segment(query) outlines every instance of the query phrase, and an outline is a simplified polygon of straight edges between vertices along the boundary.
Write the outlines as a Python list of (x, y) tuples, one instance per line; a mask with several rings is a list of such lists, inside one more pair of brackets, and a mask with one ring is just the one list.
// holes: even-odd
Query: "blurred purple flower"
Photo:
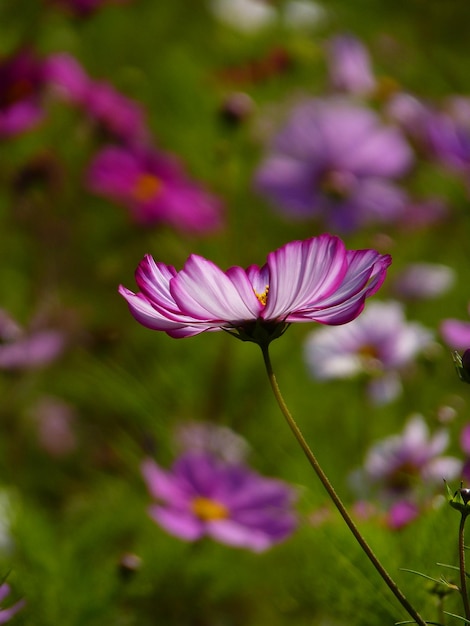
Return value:
[(450, 98), (439, 107), (432, 103), (427, 103), (409, 94), (399, 93), (391, 100), (388, 106), (388, 115), (399, 124), (410, 138), (415, 146), (424, 157), (435, 161), (458, 173), (468, 174), (470, 165), (470, 101), (466, 98), (457, 96)]
[(406, 92), (397, 92), (388, 102), (386, 108), (386, 114), (392, 121), (400, 126), (405, 133), (412, 141), (413, 145), (422, 151), (429, 152), (429, 147), (427, 137), (427, 128), (429, 121), (433, 114), (431, 107), (421, 100)]
[(418, 354), (433, 344), (433, 334), (418, 323), (406, 321), (401, 303), (391, 302), (372, 302), (359, 318), (340, 328), (323, 328), (312, 332), (306, 343), (305, 350), (306, 362), (313, 377), (319, 380), (350, 378), (364, 373), (369, 377), (367, 388), (370, 399), (378, 405), (393, 401), (401, 392), (400, 372), (411, 364)]
[(190, 256), (182, 270), (178, 272), (171, 266), (156, 262), (148, 254), (136, 270), (136, 280), (141, 292), (135, 294), (122, 286), (118, 289), (128, 303), (131, 312), (138, 322), (151, 329), (164, 331), (174, 338), (188, 337), (206, 331), (226, 330), (244, 340), (264, 344), (281, 335), (289, 323), (314, 321), (334, 325), (349, 322), (361, 313), (365, 300), (380, 288), (392, 259), (373, 250), (347, 250), (339, 238), (325, 234), (308, 240), (291, 242), (269, 254), (264, 267), (253, 265), (246, 269), (236, 266), (224, 272), (209, 260), (194, 254)]
[(0, 138), (13, 136), (31, 129), (41, 122), (44, 116), (42, 101), (43, 89), (45, 81), (43, 62), (35, 56), (31, 50), (23, 49), (9, 57), (0, 60)]
[[(453, 349), (458, 350), (465, 350), (470, 348), (470, 322), (467, 322), (452, 318), (447, 318), (441, 322), (439, 330), (442, 337), (447, 345)], [(470, 304), (468, 309), (470, 314)]]
[[(7, 609), (0, 609), (0, 624), (8, 623), (12, 617), (25, 606), (25, 600), (22, 599)], [(9, 583), (4, 583), (0, 585), (0, 604), (10, 594), (11, 590)]]
[(65, 339), (63, 333), (55, 329), (30, 331), (26, 334), (5, 311), (0, 309), (0, 369), (12, 370), (34, 368), (46, 365), (53, 361), (63, 352), (65, 345)]
[(327, 61), (329, 77), (331, 85), (337, 91), (353, 94), (362, 95), (370, 94), (376, 88), (376, 81), (371, 68), (369, 53), (361, 41), (352, 35), (347, 34), (343, 34), (332, 37), (327, 43)]
[(115, 89), (113, 85), (105, 81), (96, 81), (89, 77), (77, 59), (67, 53), (60, 53), (49, 56), (46, 63), (46, 72), (48, 81), (50, 85), (60, 97), (84, 110), (88, 117), (92, 120), (110, 136), (131, 143), (144, 143), (148, 137), (148, 131), (145, 113), (140, 103), (127, 97)]
[(450, 169), (459, 173), (468, 173), (470, 165), (470, 126), (462, 124), (457, 121), (447, 112), (438, 112), (428, 118), (427, 131), (427, 137), (432, 155), (440, 162)]
[(297, 522), (293, 506), (296, 496), (295, 490), (285, 483), (258, 475), (243, 465), (226, 463), (209, 455), (185, 454), (177, 460), (170, 471), (163, 470), (150, 458), (142, 463), (142, 472), (150, 493), (158, 502), (150, 507), (149, 512), (152, 518), (169, 533), (187, 541), (195, 541), (207, 535), (219, 542), (260, 552), (285, 539), (295, 530)]
[(256, 174), (255, 183), (257, 190), (268, 198), (287, 216), (304, 218), (313, 217), (323, 218), (330, 227), (344, 231), (350, 231), (370, 222), (386, 222), (400, 218), (406, 206), (407, 198), (405, 192), (393, 181), (408, 170), (413, 160), (412, 152), (401, 132), (396, 128), (384, 125), (373, 111), (359, 105), (333, 98), (307, 101), (295, 109), (283, 130), (274, 139), (271, 154), (267, 156)]
[(149, 225), (157, 223), (167, 223), (181, 231), (203, 234), (213, 231), (221, 226), (221, 204), (218, 198), (205, 191), (196, 183), (190, 180), (177, 160), (170, 155), (156, 150), (119, 147), (110, 146), (103, 149), (97, 154), (90, 165), (88, 175), (88, 186), (92, 191), (127, 207), (133, 219), (140, 224)]
[(407, 266), (396, 278), (393, 285), (394, 293), (401, 298), (408, 300), (429, 299), (435, 298), (440, 296), (451, 288), (455, 281), (455, 272), (451, 267), (439, 264), (427, 263), (414, 263)]
[(443, 479), (451, 480), (459, 476), (462, 468), (462, 462), (456, 458), (442, 455), (449, 443), (448, 432), (443, 429), (431, 436), (422, 415), (413, 415), (407, 423), (402, 434), (392, 435), (373, 445), (367, 453), (363, 467), (351, 475), (351, 484), (363, 499), (364, 495), (377, 497), (388, 510), (388, 524), (396, 528), (415, 518), (418, 511), (422, 509), (442, 486)]

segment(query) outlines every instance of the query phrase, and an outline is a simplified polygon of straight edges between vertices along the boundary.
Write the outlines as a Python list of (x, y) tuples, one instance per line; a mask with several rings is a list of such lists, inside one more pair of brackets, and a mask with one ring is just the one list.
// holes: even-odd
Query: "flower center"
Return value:
[(142, 202), (148, 201), (154, 199), (157, 194), (162, 190), (162, 183), (160, 179), (154, 175), (149, 173), (144, 173), (138, 176), (133, 189), (133, 195), (136, 200)]
[(260, 303), (264, 306), (266, 306), (268, 295), (269, 289), (269, 285), (267, 285), (262, 293), (259, 293), (254, 290), (254, 292), (256, 296)]
[(405, 461), (393, 471), (387, 479), (387, 487), (393, 491), (400, 493), (405, 492), (412, 487), (416, 479), (419, 477), (420, 471), (419, 467), (410, 461)]
[(383, 366), (381, 360), (379, 352), (376, 346), (370, 344), (366, 344), (361, 346), (357, 353), (358, 357), (360, 358), (363, 369), (367, 371), (370, 374), (379, 372), (383, 370)]
[(191, 507), (193, 514), (203, 521), (211, 521), (215, 520), (226, 519), (229, 515), (228, 509), (222, 504), (209, 498), (199, 496), (192, 500)]
[(320, 180), (320, 185), (324, 194), (333, 199), (340, 200), (347, 198), (352, 192), (356, 183), (356, 177), (353, 173), (337, 170), (326, 170)]

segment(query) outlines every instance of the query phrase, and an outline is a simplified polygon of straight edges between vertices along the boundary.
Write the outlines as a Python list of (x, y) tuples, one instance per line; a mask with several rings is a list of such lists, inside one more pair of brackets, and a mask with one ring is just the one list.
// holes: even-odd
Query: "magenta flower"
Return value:
[(312, 332), (306, 343), (305, 356), (310, 372), (316, 379), (323, 380), (351, 378), (363, 373), (368, 377), (367, 390), (370, 399), (377, 404), (384, 404), (396, 398), (401, 392), (400, 374), (412, 364), (417, 355), (433, 344), (433, 334), (418, 323), (406, 321), (401, 303), (392, 302), (374, 302), (369, 305), (361, 317), (340, 328), (324, 328)]
[(105, 81), (97, 81), (90, 78), (79, 62), (73, 57), (65, 53), (53, 54), (48, 58), (45, 66), (48, 82), (58, 96), (82, 109), (95, 124), (109, 135), (114, 138), (131, 143), (141, 143), (147, 141), (148, 134), (145, 112), (139, 103), (127, 97), (115, 89), (113, 85)]
[(54, 329), (45, 329), (26, 332), (17, 325), (6, 312), (0, 309), (0, 369), (10, 370), (34, 368), (46, 365), (53, 361), (63, 352), (65, 345), (65, 339), (63, 333)]
[(127, 207), (134, 220), (141, 224), (167, 223), (180, 230), (202, 234), (215, 229), (221, 226), (221, 205), (218, 199), (207, 192), (187, 177), (180, 164), (168, 154), (154, 150), (119, 147), (107, 147), (99, 152), (90, 165), (88, 176), (88, 185), (92, 191)]
[(44, 73), (43, 62), (34, 56), (30, 50), (24, 49), (14, 55), (0, 61), (0, 138), (13, 136), (31, 129), (43, 120), (44, 114), (42, 103), (42, 97), (45, 77)]
[(417, 511), (429, 504), (430, 500), (442, 487), (443, 479), (451, 480), (459, 476), (462, 468), (462, 462), (456, 458), (442, 455), (449, 442), (448, 432), (443, 429), (431, 436), (424, 420), (421, 415), (414, 415), (407, 423), (402, 434), (393, 435), (373, 445), (367, 454), (363, 468), (352, 475), (352, 484), (361, 496), (375, 497), (387, 508), (389, 515), (389, 524), (394, 527), (402, 526), (416, 517)]
[[(13, 616), (25, 606), (25, 600), (20, 600), (13, 605), (7, 609), (0, 609), (0, 624), (4, 624), (10, 621)], [(9, 595), (11, 590), (9, 584), (4, 583), (0, 585), (0, 604)]]
[[(467, 350), (470, 346), (470, 322), (452, 318), (447, 318), (442, 321), (440, 325), (440, 333), (446, 344), (454, 350)], [(468, 308), (470, 314), (470, 304)]]
[(138, 322), (151, 329), (164, 331), (174, 338), (188, 337), (206, 331), (226, 330), (243, 340), (256, 342), (265, 345), (282, 334), (289, 323), (315, 321), (325, 324), (343, 324), (357, 317), (363, 309), (365, 300), (379, 289), (385, 277), (387, 268), (391, 262), (391, 257), (372, 250), (347, 250), (339, 238), (326, 234), (303, 241), (293, 241), (269, 254), (265, 266), (253, 265), (246, 269), (236, 266), (224, 272), (208, 259), (192, 254), (179, 273), (171, 266), (156, 262), (147, 254), (136, 270), (136, 280), (141, 291), (135, 294), (122, 286), (118, 289), (128, 303), (131, 312)]
[(369, 94), (376, 88), (376, 81), (371, 68), (369, 53), (361, 41), (352, 35), (344, 34), (335, 36), (328, 41), (327, 48), (327, 58), (329, 78), (332, 86), (335, 90), (357, 95)]
[(88, 92), (92, 84), (92, 81), (76, 58), (66, 53), (57, 53), (48, 57), (45, 62), (45, 70), (48, 82), (54, 91), (56, 95), (70, 103), (77, 105), (85, 106)]
[(293, 488), (280, 481), (260, 476), (241, 464), (229, 464), (209, 455), (185, 454), (177, 460), (170, 471), (163, 470), (150, 458), (142, 463), (142, 472), (150, 493), (158, 502), (150, 507), (149, 512), (154, 521), (171, 534), (187, 541), (196, 541), (207, 535), (222, 543), (259, 552), (267, 549), (288, 537), (296, 528), (296, 516), (292, 508), (296, 495)]
[(275, 137), (271, 152), (260, 166), (255, 178), (255, 187), (287, 216), (302, 218), (323, 218), (332, 228), (344, 231), (350, 231), (370, 222), (386, 222), (402, 217), (408, 199), (404, 191), (394, 181), (408, 170), (412, 162), (412, 152), (404, 137), (397, 128), (383, 125), (378, 117), (372, 110), (334, 98), (321, 100), (316, 99), (305, 102), (293, 111), (283, 130)]

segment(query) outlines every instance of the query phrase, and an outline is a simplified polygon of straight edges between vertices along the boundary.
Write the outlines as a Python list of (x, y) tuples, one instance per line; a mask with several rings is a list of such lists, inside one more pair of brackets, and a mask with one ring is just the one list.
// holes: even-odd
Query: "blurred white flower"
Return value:
[(412, 363), (419, 353), (433, 345), (433, 334), (419, 323), (406, 321), (402, 306), (399, 302), (389, 302), (372, 302), (360, 316), (351, 322), (342, 326), (325, 327), (312, 332), (308, 337), (305, 348), (305, 356), (308, 367), (313, 377), (320, 380), (351, 378), (363, 373), (368, 376), (368, 395), (375, 404), (384, 404), (396, 398), (401, 391), (400, 373), (404, 368)]
[(410, 300), (415, 299), (430, 299), (438, 297), (451, 289), (455, 282), (456, 277), (455, 272), (451, 267), (445, 265), (422, 262), (424, 263), (412, 263), (400, 273), (395, 280), (394, 285), (394, 291), (397, 296), (403, 298)]
[(277, 12), (275, 8), (262, 0), (211, 0), (210, 5), (212, 12), (217, 19), (238, 30), (248, 33), (256, 32), (274, 23), (277, 18)]

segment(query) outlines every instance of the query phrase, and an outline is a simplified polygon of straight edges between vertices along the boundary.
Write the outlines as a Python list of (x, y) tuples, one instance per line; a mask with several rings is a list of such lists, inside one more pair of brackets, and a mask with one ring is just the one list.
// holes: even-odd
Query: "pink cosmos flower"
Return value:
[[(20, 600), (13, 605), (7, 609), (0, 609), (0, 624), (4, 624), (10, 621), (13, 616), (25, 606), (25, 600)], [(10, 593), (11, 589), (9, 583), (4, 583), (0, 585), (0, 604)]]
[(150, 493), (158, 502), (149, 508), (150, 516), (169, 533), (187, 541), (195, 541), (207, 535), (224, 544), (260, 552), (285, 539), (293, 532), (296, 526), (296, 516), (292, 508), (296, 495), (293, 488), (280, 481), (260, 476), (243, 465), (226, 463), (208, 454), (185, 454), (176, 461), (170, 471), (163, 470), (150, 458), (142, 463), (142, 472)]
[[(440, 325), (440, 333), (446, 344), (454, 350), (465, 350), (470, 348), (470, 322), (452, 318), (447, 318), (442, 321)], [(470, 314), (470, 304), (468, 308)]]
[(361, 317), (340, 328), (324, 328), (312, 332), (306, 343), (305, 356), (310, 371), (316, 379), (323, 380), (351, 378), (360, 374), (368, 376), (367, 392), (370, 398), (375, 404), (384, 404), (396, 398), (401, 391), (400, 373), (411, 364), (418, 354), (433, 344), (433, 334), (419, 323), (406, 321), (402, 305), (397, 302), (389, 302), (374, 302), (369, 305)]
[(127, 301), (132, 314), (138, 322), (151, 329), (164, 331), (174, 338), (188, 337), (206, 331), (226, 330), (243, 340), (256, 342), (265, 345), (282, 334), (289, 323), (316, 321), (324, 324), (337, 325), (351, 321), (361, 313), (366, 299), (378, 290), (384, 279), (392, 258), (372, 250), (348, 250), (339, 238), (326, 234), (308, 240), (290, 242), (268, 255), (267, 263), (261, 267), (253, 265), (246, 269), (236, 266), (224, 272), (209, 260), (194, 254), (189, 257), (181, 271), (177, 272), (174, 267), (155, 262), (148, 254), (136, 269), (136, 280), (141, 292), (134, 293), (122, 286), (118, 290)]
[(42, 96), (44, 84), (44, 73), (43, 62), (36, 57), (30, 50), (24, 49), (13, 55), (0, 61), (0, 137), (10, 137), (26, 131), (37, 125), (44, 117), (42, 102)]
[(135, 221), (141, 224), (167, 223), (180, 230), (190, 232), (203, 234), (221, 226), (221, 202), (187, 177), (181, 165), (170, 155), (156, 150), (112, 146), (105, 148), (98, 153), (90, 165), (88, 175), (88, 186), (92, 191), (127, 207)]
[(427, 505), (438, 489), (442, 487), (443, 479), (451, 480), (459, 476), (463, 463), (457, 458), (442, 455), (449, 442), (448, 432), (443, 429), (431, 436), (422, 415), (415, 415), (410, 418), (401, 434), (393, 435), (373, 445), (367, 453), (363, 467), (351, 476), (353, 488), (362, 496), (376, 497), (387, 508), (389, 525), (396, 528), (404, 525), (416, 517), (419, 511)]

